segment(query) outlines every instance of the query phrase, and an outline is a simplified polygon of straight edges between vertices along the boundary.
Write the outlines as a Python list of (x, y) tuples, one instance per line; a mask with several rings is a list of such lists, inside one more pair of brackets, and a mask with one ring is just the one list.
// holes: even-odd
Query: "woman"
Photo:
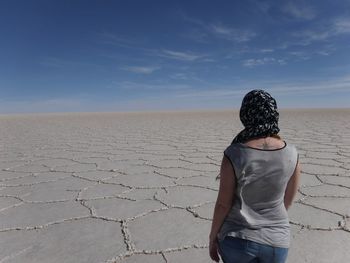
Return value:
[(219, 261), (219, 253), (224, 263), (284, 263), (287, 257), (290, 235), (289, 222), (287, 210), (290, 206), (297, 191), (300, 174), (300, 170), (296, 148), (282, 140), (278, 134), (279, 130), (278, 123), (279, 116), (275, 99), (268, 93), (262, 90), (253, 90), (244, 97), (240, 111), (240, 118), (245, 128), (234, 138), (230, 146), (225, 149), (220, 171), (220, 185), (213, 218), (209, 244), (210, 256), (214, 261)]

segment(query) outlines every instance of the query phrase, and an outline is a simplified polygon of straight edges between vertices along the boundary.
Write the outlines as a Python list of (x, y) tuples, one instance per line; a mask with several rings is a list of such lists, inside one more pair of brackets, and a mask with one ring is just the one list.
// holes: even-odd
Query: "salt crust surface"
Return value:
[[(0, 115), (0, 262), (156, 262), (211, 262), (208, 253), (208, 235), (219, 182), (214, 179), (219, 171), (223, 151), (242, 127), (239, 121), (238, 112), (232, 111), (196, 112), (132, 113), (99, 113)], [(350, 110), (330, 110), (282, 110), (280, 114), (281, 136), (289, 143), (296, 145), (299, 152), (302, 169), (301, 185), (294, 204), (289, 212), (292, 234), (291, 246), (288, 259), (289, 263), (302, 262), (337, 263), (350, 261), (350, 137)]]

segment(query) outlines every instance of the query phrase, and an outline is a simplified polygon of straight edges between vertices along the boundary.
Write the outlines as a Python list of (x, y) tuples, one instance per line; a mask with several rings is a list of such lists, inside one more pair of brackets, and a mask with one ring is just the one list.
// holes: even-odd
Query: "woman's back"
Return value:
[(278, 136), (279, 137), (275, 136), (273, 137), (269, 137), (263, 138), (251, 139), (243, 144), (249, 147), (258, 149), (263, 150), (277, 150), (283, 148), (285, 145), (285, 141), (284, 141)]
[(227, 235), (243, 238), (274, 246), (285, 247), (289, 247), (289, 222), (287, 213), (284, 204), (284, 195), (287, 184), (295, 169), (297, 162), (297, 151), (293, 145), (288, 145), (282, 141), (284, 146), (280, 147), (275, 147), (282, 145), (277, 143), (273, 146), (258, 148), (258, 144), (244, 144), (238, 143), (230, 145), (224, 152), (225, 156), (229, 159), (234, 169), (236, 180), (235, 198), (234, 204), (221, 229), (219, 236), (223, 237)]
[[(244, 194), (248, 203), (252, 208), (257, 207), (258, 210), (260, 207), (267, 208), (274, 201), (279, 200), (284, 197), (284, 193), (287, 183), (295, 168), (296, 164), (295, 158), (297, 155), (294, 145), (287, 145), (285, 141), (272, 138), (266, 138), (263, 142), (263, 146), (261, 143), (262, 139), (253, 140), (243, 144), (237, 144), (239, 148), (235, 150), (228, 147), (227, 156), (231, 161), (232, 165), (236, 165), (236, 170), (239, 169), (242, 171), (236, 171), (236, 178), (240, 177), (244, 182)], [(243, 172), (245, 176), (241, 176)], [(240, 185), (239, 180), (237, 185)]]
[(209, 249), (211, 258), (219, 262), (218, 247), (224, 262), (230, 263), (262, 262), (285, 262), (288, 251), (290, 236), (290, 230), (287, 210), (290, 206), (297, 192), (300, 173), (300, 167), (298, 163), (298, 155), (295, 147), (286, 143), (279, 138), (279, 129), (278, 125), (279, 115), (276, 101), (268, 92), (261, 90), (252, 90), (244, 96), (239, 114), (240, 119), (244, 127), (233, 139), (231, 145), (225, 150), (220, 169), (220, 185), (217, 200), (215, 205), (211, 231), (209, 237)]

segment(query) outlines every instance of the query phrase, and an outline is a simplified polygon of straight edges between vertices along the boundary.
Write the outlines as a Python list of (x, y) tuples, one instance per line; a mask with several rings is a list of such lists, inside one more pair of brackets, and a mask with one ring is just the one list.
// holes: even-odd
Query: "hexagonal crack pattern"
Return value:
[[(219, 183), (215, 178), (219, 172), (223, 151), (241, 128), (237, 112), (217, 112), (147, 113), (97, 113), (0, 116), (0, 214), (0, 262), (211, 262), (208, 255), (208, 236)], [(350, 110), (305, 110), (301, 111), (281, 111), (280, 124), (282, 138), (298, 147), (302, 168), (301, 186), (294, 204), (289, 212), (292, 231), (291, 247), (288, 262), (319, 262), (336, 262), (349, 261), (350, 229)], [(328, 251), (320, 256), (318, 251)]]

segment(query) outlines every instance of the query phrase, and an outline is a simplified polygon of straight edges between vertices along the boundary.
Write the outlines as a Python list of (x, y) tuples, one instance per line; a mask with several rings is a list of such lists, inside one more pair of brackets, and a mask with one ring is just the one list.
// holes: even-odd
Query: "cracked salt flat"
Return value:
[[(188, 213), (185, 209), (171, 208), (154, 213), (150, 213), (129, 223), (130, 235), (131, 239), (135, 246), (137, 248), (141, 250), (158, 251), (170, 249), (174, 249), (197, 244), (205, 245), (205, 240), (209, 236), (206, 232), (210, 227), (210, 222), (195, 217), (190, 213)], [(180, 235), (175, 233), (182, 233)], [(194, 227), (188, 227), (190, 226), (196, 226)]]
[(177, 187), (172, 187), (167, 190), (167, 192), (161, 192), (156, 196), (158, 200), (162, 201), (162, 202), (169, 206), (186, 207), (204, 203), (209, 202), (216, 199), (217, 191), (199, 186), (196, 187), (192, 186), (175, 186)]
[[(218, 173), (223, 151), (241, 128), (237, 112), (190, 112), (186, 113), (109, 113), (0, 116), (0, 214), (0, 262), (128, 262), (210, 262), (207, 240), (219, 182), (214, 180)], [(301, 186), (294, 205), (289, 212), (292, 230), (292, 239), (288, 263), (305, 262), (338, 263), (350, 261), (350, 180), (350, 110), (310, 110), (306, 111), (282, 111), (280, 119), (281, 135), (288, 142), (295, 144), (299, 150), (302, 172)]]
[(67, 218), (83, 216), (88, 216), (89, 212), (83, 207), (76, 202), (72, 201), (65, 202), (41, 203), (23, 203), (19, 206), (14, 206), (1, 211), (1, 221), (0, 225), (1, 229), (7, 229), (20, 228), (33, 227), (47, 224), (51, 222), (63, 220)]
[(107, 199), (102, 199), (86, 201), (85, 204), (90, 207), (93, 207), (97, 216), (112, 218), (118, 219), (120, 221), (124, 219), (131, 219), (142, 216), (150, 212), (158, 211), (166, 207), (155, 200), (131, 200), (123, 199), (117, 200), (114, 198), (109, 198)]
[(56, 172), (54, 173), (48, 172), (46, 173), (36, 174), (36, 173), (25, 175), (19, 176), (21, 177), (8, 178), (8, 180), (4, 180), (0, 182), (0, 185), (2, 185), (6, 187), (17, 186), (26, 186), (38, 184), (43, 183), (52, 182), (69, 177), (70, 176), (69, 174)]
[(103, 182), (108, 183), (112, 183), (121, 184), (129, 187), (138, 188), (148, 188), (146, 189), (152, 188), (167, 187), (174, 186), (175, 184), (171, 178), (163, 176), (153, 173), (143, 173), (145, 174), (131, 175), (127, 174), (112, 178), (103, 180)]
[(103, 220), (92, 218), (82, 218), (77, 220), (69, 219), (63, 222), (52, 224), (44, 228), (36, 230), (18, 230), (8, 231), (1, 233), (0, 244), (0, 252), (2, 262), (26, 262), (30, 263), (45, 262), (103, 262), (111, 258), (116, 254), (125, 252), (124, 240), (120, 233), (120, 225), (116, 222)]
[(344, 215), (342, 216), (350, 218), (350, 198), (327, 197), (326, 197), (308, 197), (303, 200), (303, 203), (311, 205), (315, 207), (333, 212), (335, 214)]

